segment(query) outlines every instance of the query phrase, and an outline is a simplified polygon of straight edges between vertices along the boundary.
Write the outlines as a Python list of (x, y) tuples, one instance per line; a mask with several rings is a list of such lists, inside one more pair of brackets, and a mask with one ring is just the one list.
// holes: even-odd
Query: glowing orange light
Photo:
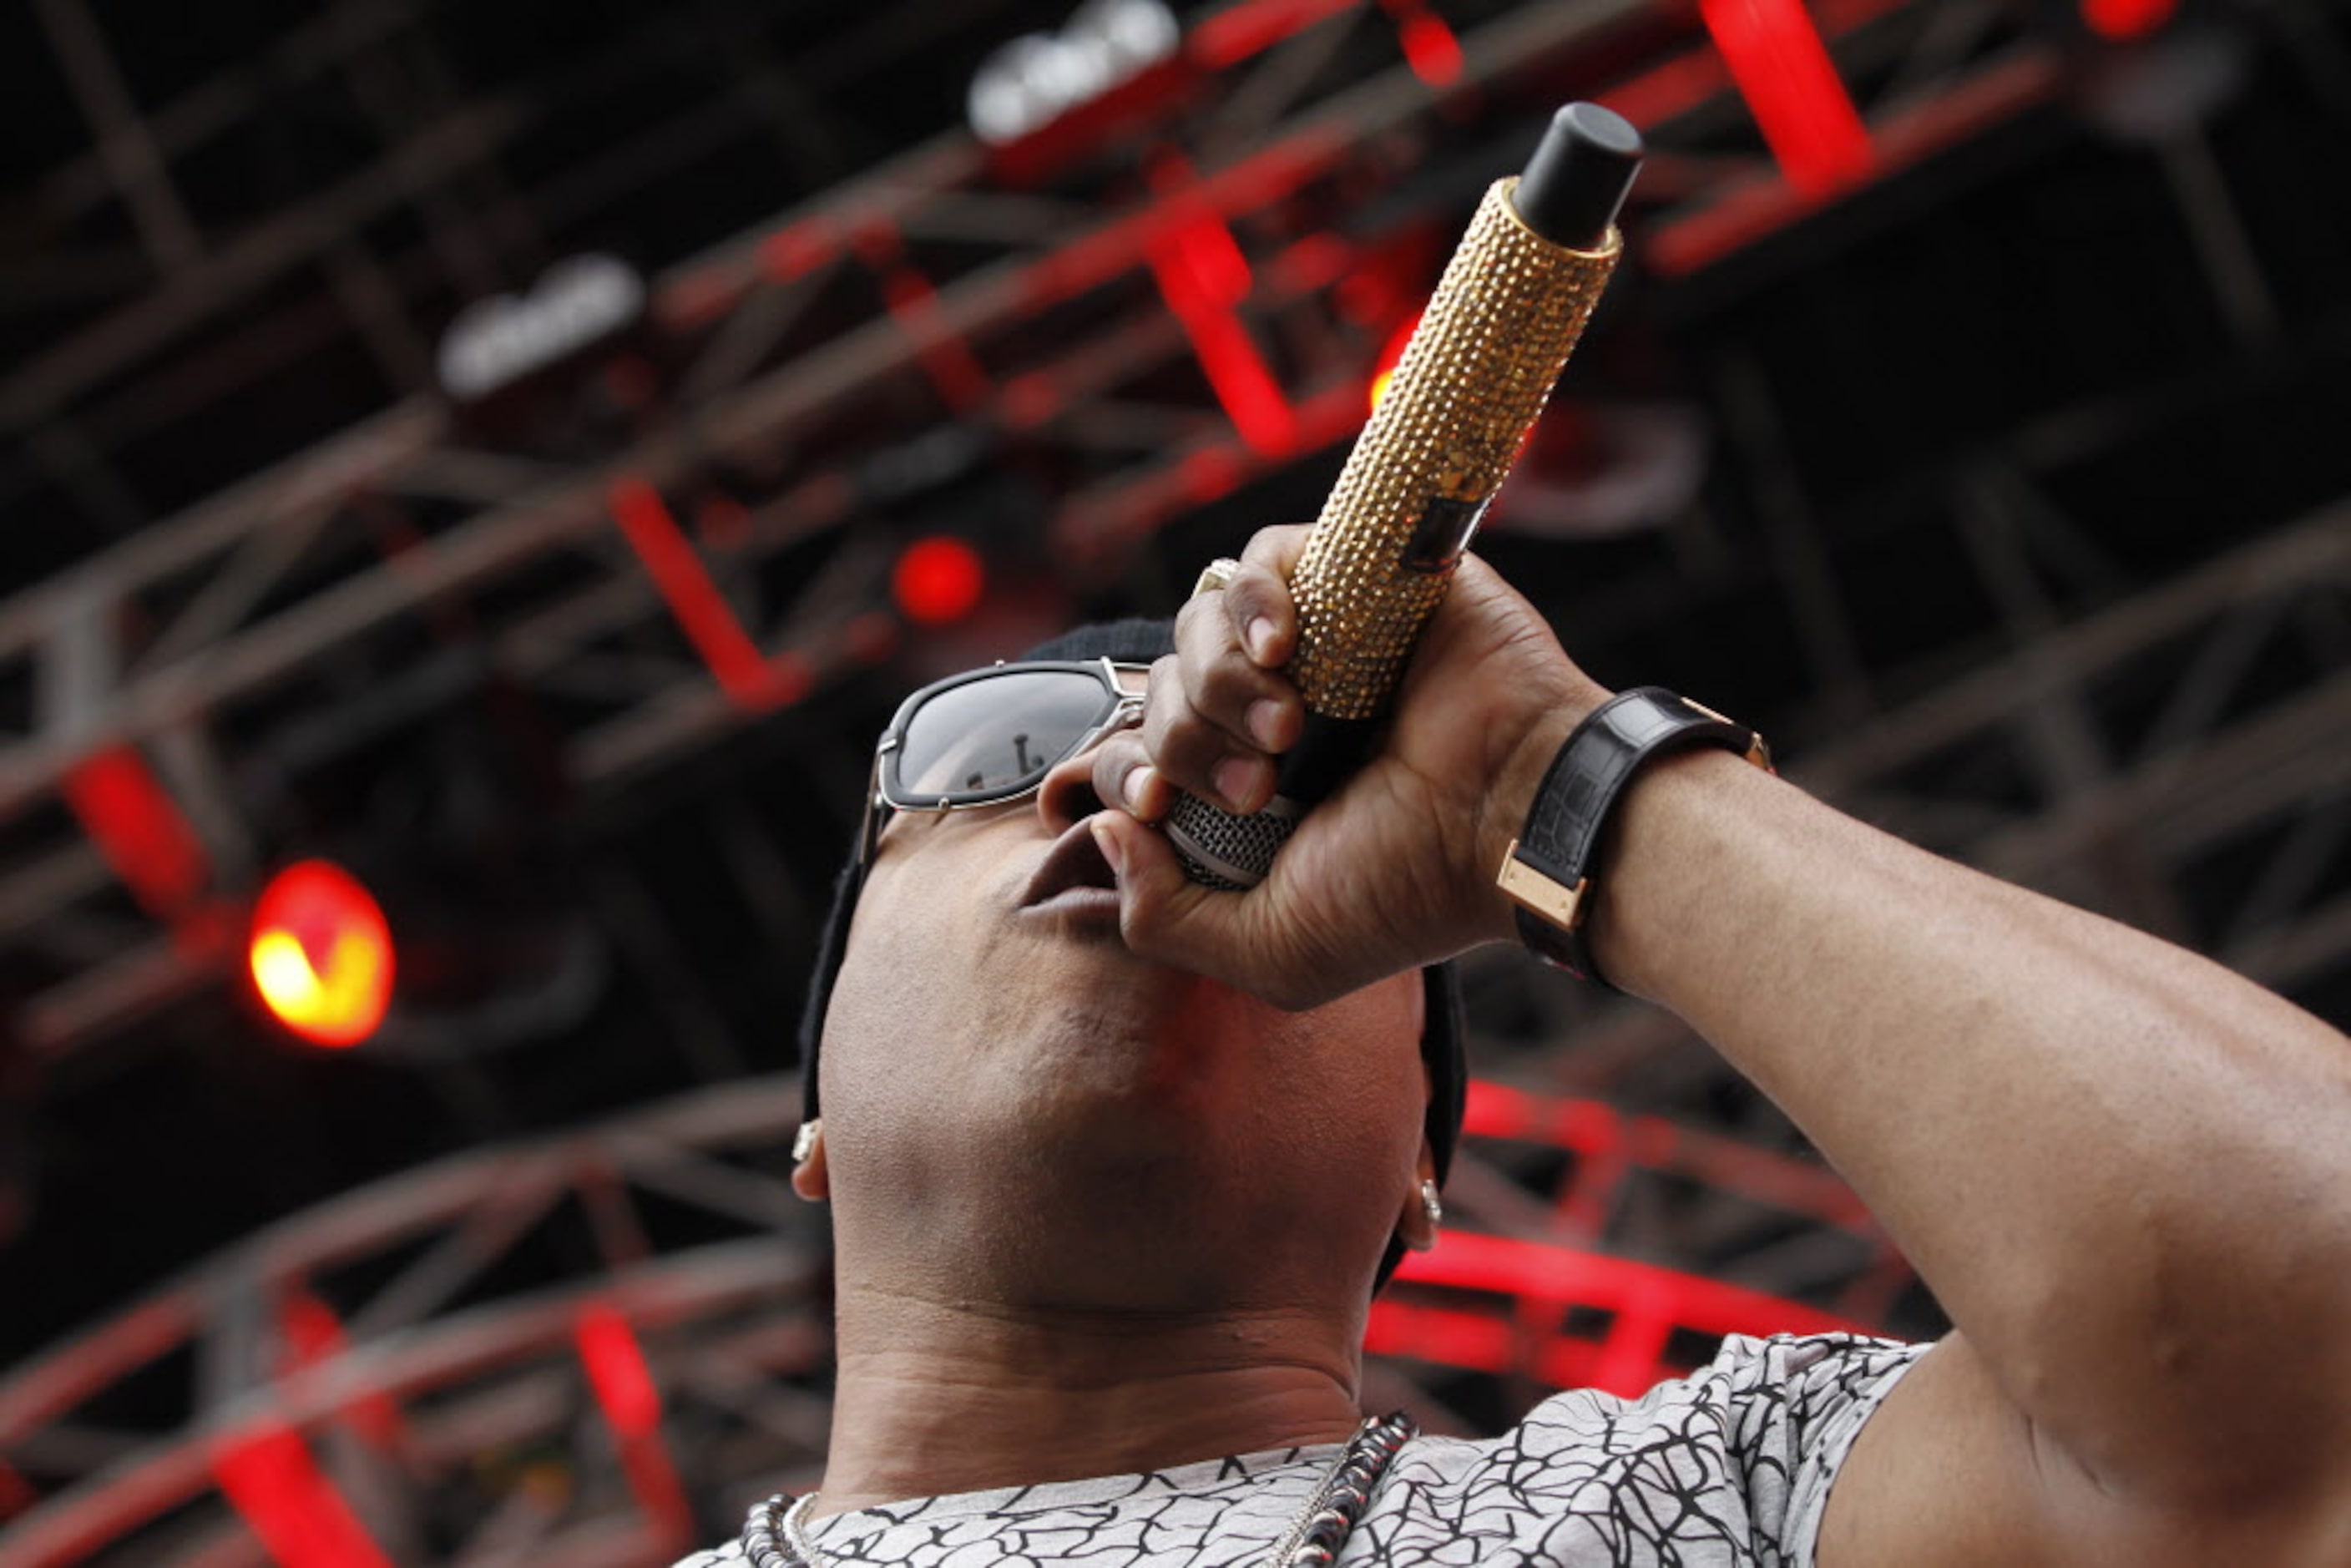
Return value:
[(964, 540), (946, 536), (933, 536), (914, 541), (900, 557), (893, 571), (892, 591), (899, 608), (911, 620), (922, 624), (941, 625), (959, 620), (976, 609), (985, 590), (985, 568), (977, 551)]
[(375, 900), (357, 879), (329, 861), (311, 860), (289, 865), (271, 879), (255, 905), (248, 943), (248, 966), (258, 994), (273, 1017), (299, 1037), (323, 1046), (356, 1045), (375, 1031), (388, 1009), (393, 973), (393, 950), (388, 925)]
[(1421, 317), (1416, 313), (1395, 331), (1380, 353), (1369, 388), (1369, 403), (1371, 411), (1375, 413), (1384, 396), (1395, 371), (1404, 355)]

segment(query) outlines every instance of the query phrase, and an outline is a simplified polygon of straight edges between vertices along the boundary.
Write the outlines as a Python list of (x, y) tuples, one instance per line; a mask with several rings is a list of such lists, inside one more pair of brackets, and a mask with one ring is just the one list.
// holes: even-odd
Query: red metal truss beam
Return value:
[[(824, 1333), (810, 1291), (817, 1239), (780, 1177), (733, 1166), (734, 1154), (769, 1146), (798, 1114), (797, 1083), (789, 1075), (718, 1086), (598, 1127), (521, 1145), (475, 1150), (333, 1201), (240, 1244), (131, 1312), (0, 1379), (0, 1452), (29, 1452), (109, 1389), (204, 1337), (238, 1281), (341, 1280), (350, 1317), (347, 1330), (304, 1283), (268, 1321), (281, 1340), (256, 1347), (273, 1378), (217, 1407), (189, 1398), (183, 1423), (30, 1500), (0, 1538), (0, 1568), (62, 1568), (135, 1540), (173, 1512), (223, 1488), (285, 1562), (375, 1562), (309, 1451), (322, 1431), (370, 1410), (400, 1410), (396, 1461), (426, 1477), (507, 1428), (491, 1410), (524, 1374), (563, 1385), (548, 1415), (576, 1443), (575, 1396), (583, 1386), (611, 1432), (622, 1471), (593, 1523), (611, 1528), (615, 1505), (626, 1511), (642, 1555), (668, 1549), (684, 1528), (684, 1482), (664, 1444), (667, 1427), (690, 1428), (702, 1324), (727, 1323), (759, 1333), (796, 1368), (820, 1354)], [(1835, 1316), (1647, 1263), (1458, 1229), (1414, 1261), (1372, 1318), (1372, 1347), (1382, 1354), (1559, 1382), (1631, 1389), (1654, 1369), (1677, 1329), (1708, 1334), (1852, 1327)], [(583, 1276), (487, 1302), (468, 1292), (533, 1227), (530, 1219), (614, 1179), (730, 1218), (744, 1238), (649, 1258), (615, 1270), (602, 1259), (582, 1262)], [(1479, 1117), (1515, 1137), (1557, 1124), (1569, 1103), (1481, 1093)], [(1571, 1305), (1611, 1313), (1609, 1333), (1597, 1339), (1560, 1332)], [(384, 1280), (375, 1263), (392, 1256), (413, 1260)], [(420, 1271), (439, 1286), (420, 1295), (410, 1281)]]
[(281, 1568), (392, 1568), (391, 1561), (372, 1540), (343, 1498), (319, 1469), (299, 1433), (277, 1422), (260, 1422), (219, 1442), (211, 1463), (220, 1488)]
[(624, 476), (611, 485), (609, 504), (615, 521), (689, 640), (726, 696), (747, 711), (762, 712), (797, 699), (806, 689), (808, 677), (796, 660), (770, 660), (758, 647), (715, 584), (695, 547), (686, 539), (660, 495), (643, 480)]
[(609, 1301), (593, 1301), (582, 1307), (574, 1326), (574, 1343), (596, 1402), (616, 1437), (626, 1479), (643, 1512), (674, 1550), (686, 1551), (694, 1532), (695, 1512), (661, 1431), (662, 1402), (659, 1385), (628, 1320)]
[(1846, 1185), (1830, 1172), (1766, 1154), (1736, 1140), (1708, 1134), (1656, 1115), (1631, 1115), (1598, 1100), (1545, 1096), (1479, 1079), (1469, 1085), (1464, 1131), (1483, 1139), (1538, 1143), (1588, 1159), (1603, 1159), (1698, 1179), (1823, 1224), (1875, 1238), (1877, 1226)]
[[(1540, 1242), (1455, 1230), (1447, 1233), (1432, 1252), (1408, 1255), (1396, 1275), (1398, 1282), (1490, 1294), (1516, 1315), (1530, 1304), (1542, 1306), (1556, 1322), (1569, 1306), (1593, 1308), (1614, 1314), (1614, 1321), (1596, 1361), (1582, 1371), (1585, 1381), (1604, 1391), (1636, 1396), (1665, 1373), (1664, 1350), (1676, 1329), (1707, 1335), (1872, 1332), (1865, 1325), (1768, 1293), (1636, 1260)], [(1482, 1337), (1438, 1333), (1429, 1320), (1413, 1320), (1408, 1301), (1384, 1322), (1387, 1301), (1374, 1304), (1370, 1347), (1382, 1354), (1434, 1360), (1483, 1371), (1493, 1344)], [(1552, 1336), (1544, 1336), (1504, 1370), (1540, 1373)]]
[[(1884, 120), (1875, 130), (1874, 154), (1865, 181), (1885, 181), (2056, 97), (2064, 84), (2057, 60), (2046, 53), (2030, 51), (1994, 65), (1940, 96)], [(1648, 234), (1645, 254), (1649, 265), (1667, 277), (1691, 274), (1745, 249), (1821, 210), (1819, 197), (1791, 181), (1765, 171), (1724, 182), (1712, 201), (1657, 225)], [(1842, 185), (1847, 195), (1865, 179), (1857, 175)]]
[(1700, 16), (1790, 184), (1812, 200), (1825, 200), (1867, 174), (1871, 161), (1870, 140), (1818, 29), (1801, 0), (1699, 0)]
[(115, 872), (152, 917), (170, 924), (191, 915), (211, 882), (210, 858), (192, 824), (134, 747), (118, 745), (95, 752), (74, 764), (64, 776), (62, 790), (78, 821)]

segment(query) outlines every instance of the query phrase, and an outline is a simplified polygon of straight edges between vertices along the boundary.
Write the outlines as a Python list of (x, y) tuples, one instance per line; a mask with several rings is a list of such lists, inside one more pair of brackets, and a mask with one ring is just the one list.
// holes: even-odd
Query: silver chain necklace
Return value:
[[(1417, 1423), (1405, 1412), (1398, 1411), (1382, 1418), (1367, 1419), (1311, 1493), (1265, 1563), (1265, 1568), (1327, 1568), (1364, 1510), (1398, 1450), (1418, 1432)], [(806, 1533), (805, 1517), (817, 1494), (809, 1492), (788, 1505), (780, 1494), (752, 1507), (739, 1539), (743, 1552), (753, 1568), (831, 1568)]]

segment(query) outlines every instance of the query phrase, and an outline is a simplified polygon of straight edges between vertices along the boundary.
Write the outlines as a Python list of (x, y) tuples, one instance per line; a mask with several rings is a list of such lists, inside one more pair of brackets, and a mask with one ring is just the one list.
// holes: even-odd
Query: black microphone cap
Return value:
[(1603, 245), (1639, 167), (1645, 148), (1637, 130), (1623, 117), (1593, 102), (1574, 102), (1558, 110), (1520, 179), (1511, 204), (1521, 222), (1541, 237), (1565, 247), (1590, 251)]

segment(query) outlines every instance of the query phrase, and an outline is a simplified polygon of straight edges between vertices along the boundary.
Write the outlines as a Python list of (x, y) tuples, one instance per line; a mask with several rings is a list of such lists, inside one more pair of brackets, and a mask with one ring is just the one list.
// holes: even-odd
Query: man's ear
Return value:
[(821, 1119), (803, 1124), (795, 1142), (794, 1151), (795, 1164), (790, 1178), (792, 1188), (799, 1197), (809, 1202), (822, 1202), (830, 1198), (830, 1186)]
[(1424, 1196), (1435, 1192), (1436, 1169), (1433, 1151), (1424, 1135), (1416, 1164), (1416, 1175), (1400, 1205), (1395, 1233), (1410, 1251), (1426, 1252), (1437, 1245), (1439, 1225)]

